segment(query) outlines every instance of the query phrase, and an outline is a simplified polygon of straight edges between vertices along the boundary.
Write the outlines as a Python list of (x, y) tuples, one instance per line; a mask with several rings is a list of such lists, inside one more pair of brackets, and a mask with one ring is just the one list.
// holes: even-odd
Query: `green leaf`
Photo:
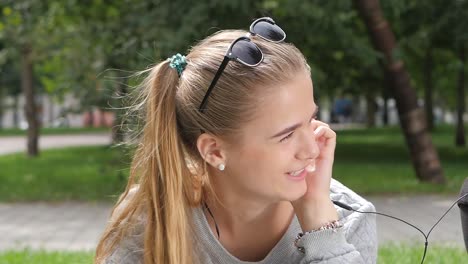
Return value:
[(3, 13), (3, 15), (8, 16), (12, 13), (12, 9), (9, 7), (4, 7), (2, 11)]

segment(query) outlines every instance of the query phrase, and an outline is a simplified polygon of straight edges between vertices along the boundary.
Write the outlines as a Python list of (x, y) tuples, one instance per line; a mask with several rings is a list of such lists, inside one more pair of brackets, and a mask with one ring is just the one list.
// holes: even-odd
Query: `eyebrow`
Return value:
[[(293, 131), (302, 125), (302, 123), (297, 123), (299, 124), (295, 124), (284, 129), (269, 138), (271, 139), (275, 138), (290, 132)], [(311, 119), (318, 113), (319, 109), (319, 108), (317, 105), (311, 117)]]

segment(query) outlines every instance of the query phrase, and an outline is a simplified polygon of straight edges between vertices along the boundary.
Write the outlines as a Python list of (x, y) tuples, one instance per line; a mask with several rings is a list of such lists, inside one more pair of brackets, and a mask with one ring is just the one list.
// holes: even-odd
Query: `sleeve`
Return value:
[[(298, 246), (303, 247), (305, 252), (301, 264), (315, 263), (328, 264), (348, 263), (369, 264), (375, 264), (377, 261), (377, 252), (378, 246), (376, 224), (376, 216), (373, 214), (364, 214), (346, 210), (337, 207), (341, 222), (343, 226), (335, 230), (324, 230), (304, 235), (298, 242)], [(371, 203), (340, 184), (340, 188), (332, 190), (331, 198), (340, 201), (349, 205), (356, 210), (369, 212), (370, 211), (375, 212), (375, 207)]]
[(340, 264), (345, 263), (362, 264), (366, 263), (361, 254), (354, 245), (347, 242), (344, 227), (342, 227), (335, 230), (324, 230), (304, 235), (298, 242), (298, 246), (304, 247), (305, 252), (301, 264), (317, 263), (326, 264)]
[(102, 264), (143, 264), (143, 248), (137, 243), (135, 239), (125, 238), (105, 260)]
[[(132, 225), (129, 230), (129, 234), (123, 237), (121, 241), (117, 244), (111, 254), (101, 263), (104, 264), (143, 264), (144, 260), (144, 216), (140, 214)], [(111, 217), (110, 222), (115, 221), (116, 216), (120, 214), (122, 210), (126, 207), (129, 199), (134, 195), (138, 188), (136, 186), (130, 190), (129, 194), (125, 200), (118, 206)]]
[[(346, 232), (347, 241), (355, 246), (355, 247), (360, 253), (363, 259), (365, 264), (375, 263), (377, 262), (378, 242), (377, 235), (376, 218), (376, 214), (364, 214), (356, 212), (352, 212), (352, 214), (348, 216), (349, 220), (345, 222)], [(361, 206), (358, 210), (362, 212), (376, 212), (375, 208), (373, 204), (367, 201), (363, 206)]]

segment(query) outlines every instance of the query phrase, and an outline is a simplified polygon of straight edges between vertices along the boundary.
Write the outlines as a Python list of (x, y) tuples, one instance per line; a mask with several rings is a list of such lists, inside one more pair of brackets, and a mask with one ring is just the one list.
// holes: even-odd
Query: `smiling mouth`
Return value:
[(303, 168), (303, 169), (296, 171), (288, 173), (289, 175), (293, 176), (293, 177), (298, 175), (303, 172), (305, 168)]
[(315, 170), (315, 162), (314, 164), (310, 164), (306, 166), (306, 167), (296, 171), (290, 172), (288, 174), (294, 177), (299, 175), (305, 170), (310, 173), (310, 172), (314, 172)]

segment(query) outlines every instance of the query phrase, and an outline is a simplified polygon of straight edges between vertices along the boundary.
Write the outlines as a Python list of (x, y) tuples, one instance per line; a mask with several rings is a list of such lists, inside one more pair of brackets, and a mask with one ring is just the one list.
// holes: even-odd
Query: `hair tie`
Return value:
[(184, 56), (178, 53), (177, 54), (171, 57), (170, 60), (170, 66), (171, 68), (175, 68), (177, 70), (179, 77), (180, 77), (187, 64), (187, 62)]

